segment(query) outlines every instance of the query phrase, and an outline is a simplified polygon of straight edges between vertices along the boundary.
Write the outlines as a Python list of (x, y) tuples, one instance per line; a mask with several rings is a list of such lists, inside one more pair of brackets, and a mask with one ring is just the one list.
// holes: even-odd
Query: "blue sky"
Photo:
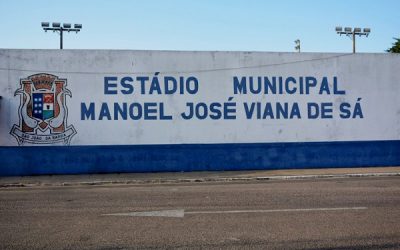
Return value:
[(294, 51), (294, 40), (301, 39), (302, 52), (352, 52), (351, 38), (341, 37), (334, 32), (335, 26), (368, 27), (372, 29), (370, 37), (357, 39), (357, 52), (383, 52), (394, 42), (393, 37), (400, 37), (400, 0), (277, 0), (273, 1), (261, 0), (110, 0), (70, 0), (66, 1), (22, 0), (0, 0), (0, 9), (2, 13), (0, 17), (0, 48), (58, 49), (59, 45), (59, 35), (41, 30), (41, 21), (83, 23), (82, 32), (66, 34), (64, 40), (64, 49), (123, 49), (156, 50), (193, 50), (276, 51)]

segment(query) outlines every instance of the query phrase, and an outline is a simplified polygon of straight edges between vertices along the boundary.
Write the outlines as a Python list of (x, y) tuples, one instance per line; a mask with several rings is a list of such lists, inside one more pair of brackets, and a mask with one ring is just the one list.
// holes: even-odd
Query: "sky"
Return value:
[(357, 52), (374, 53), (381, 53), (390, 47), (394, 41), (393, 37), (400, 37), (400, 0), (394, 0), (212, 0), (70, 0), (66, 1), (26, 0), (0, 0), (0, 48), (47, 49), (59, 49), (59, 34), (51, 32), (45, 33), (41, 27), (41, 22), (81, 23), (83, 27), (80, 33), (68, 33), (64, 35), (64, 49), (115, 49), (148, 50), (241, 51), (259, 51), (294, 52), (295, 39), (300, 39), (302, 52), (352, 52), (352, 42), (350, 37), (336, 35), (335, 26), (371, 28), (371, 33), (369, 37), (356, 38)]

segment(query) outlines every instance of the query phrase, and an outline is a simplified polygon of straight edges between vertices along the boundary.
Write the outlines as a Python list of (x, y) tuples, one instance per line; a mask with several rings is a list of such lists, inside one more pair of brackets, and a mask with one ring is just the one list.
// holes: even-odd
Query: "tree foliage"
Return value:
[(387, 49), (386, 52), (395, 53), (400, 53), (400, 38), (394, 38), (396, 41), (391, 48)]

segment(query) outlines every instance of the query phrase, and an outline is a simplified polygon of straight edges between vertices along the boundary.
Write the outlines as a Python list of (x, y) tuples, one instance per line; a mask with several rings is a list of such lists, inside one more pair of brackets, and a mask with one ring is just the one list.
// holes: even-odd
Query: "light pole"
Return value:
[(73, 26), (69, 23), (63, 23), (62, 27), (61, 24), (57, 22), (53, 22), (51, 28), (49, 22), (42, 22), (41, 25), (44, 31), (47, 32), (48, 30), (52, 30), (54, 32), (59, 32), (60, 36), (60, 49), (63, 49), (63, 31), (72, 32), (70, 31), (78, 33), (82, 28), (82, 24), (74, 24), (74, 28), (71, 27)]
[(349, 27), (345, 27), (343, 32), (343, 30), (342, 27), (336, 27), (336, 29), (335, 29), (337, 34), (341, 35), (343, 34), (351, 38), (353, 42), (353, 53), (356, 53), (356, 35), (358, 35), (360, 37), (364, 35), (364, 36), (368, 37), (371, 31), (371, 29), (369, 28), (363, 28), (363, 32), (361, 28), (355, 28), (353, 29)]
[(294, 41), (296, 46), (295, 45), (295, 50), (300, 53), (301, 51), (300, 40), (298, 39)]

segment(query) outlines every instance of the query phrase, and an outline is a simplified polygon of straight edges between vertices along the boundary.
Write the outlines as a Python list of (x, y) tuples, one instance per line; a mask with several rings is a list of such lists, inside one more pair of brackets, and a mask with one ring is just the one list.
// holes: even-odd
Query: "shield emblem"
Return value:
[(50, 93), (49, 92), (45, 93), (33, 93), (32, 96), (33, 101), (32, 104), (32, 116), (35, 118), (42, 120), (46, 120), (50, 119), (54, 117), (54, 105), (55, 107), (54, 98), (54, 93)]
[(72, 136), (76, 134), (75, 128), (71, 125), (67, 125), (68, 110), (66, 104), (66, 96), (71, 96), (71, 92), (66, 88), (67, 80), (54, 75), (44, 73), (40, 73), (20, 79), (20, 88), (16, 90), (15, 95), (20, 95), (19, 118), (20, 123), (14, 125), (10, 133), (16, 137), (19, 145), (26, 143), (39, 144), (46, 144), (63, 142), (64, 144), (68, 145)]

